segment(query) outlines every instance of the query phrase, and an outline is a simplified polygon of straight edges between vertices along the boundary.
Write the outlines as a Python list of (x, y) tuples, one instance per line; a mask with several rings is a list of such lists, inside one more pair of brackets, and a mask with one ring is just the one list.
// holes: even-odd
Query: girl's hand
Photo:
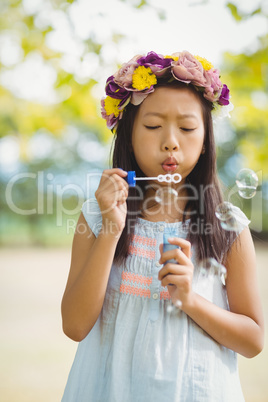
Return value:
[(176, 249), (167, 251), (163, 253), (163, 244), (160, 245), (160, 249), (161, 257), (159, 261), (163, 265), (167, 260), (174, 259), (178, 262), (178, 264), (168, 263), (159, 271), (158, 277), (161, 282), (162, 286), (167, 286), (170, 295), (174, 305), (178, 300), (182, 302), (181, 310), (185, 305), (190, 304), (193, 296), (192, 285), (193, 272), (194, 268), (190, 259), (191, 255), (191, 244), (189, 241), (179, 238), (169, 238), (169, 243), (170, 243), (181, 247)]
[(129, 187), (127, 183), (124, 179), (128, 173), (118, 168), (113, 169), (104, 170), (100, 182), (99, 186), (95, 194), (98, 203), (102, 214), (102, 233), (107, 234), (111, 234), (119, 238), (125, 226), (127, 210), (126, 200), (128, 196), (128, 189)]

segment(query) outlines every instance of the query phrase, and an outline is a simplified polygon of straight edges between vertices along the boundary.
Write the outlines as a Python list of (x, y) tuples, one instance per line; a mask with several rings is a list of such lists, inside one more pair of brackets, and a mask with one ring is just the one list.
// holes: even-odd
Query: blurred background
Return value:
[[(77, 345), (65, 337), (61, 330), (60, 303), (69, 270), (72, 240), (76, 223), (83, 201), (95, 193), (102, 169), (110, 167), (110, 150), (112, 136), (100, 116), (100, 102), (107, 77), (113, 74), (121, 63), (128, 61), (133, 55), (150, 51), (165, 54), (186, 50), (206, 58), (222, 71), (222, 81), (230, 87), (234, 109), (231, 113), (232, 118), (217, 122), (215, 126), (218, 157), (218, 171), (224, 187), (225, 197), (243, 210), (251, 221), (250, 226), (256, 247), (259, 279), (266, 323), (268, 311), (267, 282), (268, 240), (268, 0), (249, 0), (228, 2), (224, 0), (168, 0), (164, 3), (158, 0), (1, 0), (0, 5), (0, 279), (0, 400), (4, 402), (60, 401)], [(262, 354), (250, 360), (239, 357), (241, 379), (246, 401), (268, 401), (268, 386), (267, 381), (268, 355), (266, 346)], [(240, 198), (235, 185), (236, 176), (241, 168), (249, 168), (256, 172), (259, 182), (255, 197), (248, 199)]]

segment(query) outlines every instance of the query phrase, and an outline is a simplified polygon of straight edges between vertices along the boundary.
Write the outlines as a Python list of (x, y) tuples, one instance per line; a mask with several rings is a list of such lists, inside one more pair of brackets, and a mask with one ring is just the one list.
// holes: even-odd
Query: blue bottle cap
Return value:
[(127, 180), (127, 181), (129, 185), (129, 187), (135, 187), (136, 185), (136, 175), (135, 171), (128, 171)]

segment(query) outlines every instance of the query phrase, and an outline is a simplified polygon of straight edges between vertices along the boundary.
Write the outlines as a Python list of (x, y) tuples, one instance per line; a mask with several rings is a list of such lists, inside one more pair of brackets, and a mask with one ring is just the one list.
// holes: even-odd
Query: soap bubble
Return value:
[(175, 307), (177, 308), (181, 308), (182, 304), (183, 303), (179, 300), (177, 300), (174, 304)]
[(167, 313), (171, 314), (172, 313), (179, 310), (179, 312), (182, 305), (182, 302), (180, 300), (176, 300), (173, 305), (172, 301), (170, 301), (170, 302), (167, 306)]
[(215, 213), (216, 217), (220, 220), (221, 227), (226, 230), (229, 231), (236, 231), (239, 229), (238, 224), (238, 222), (234, 214), (233, 207), (232, 203), (227, 202), (223, 202), (216, 207)]
[(175, 202), (176, 199), (178, 195), (178, 192), (174, 189), (171, 187), (161, 187), (156, 191), (155, 196), (155, 198), (156, 202), (166, 205)]
[(232, 217), (232, 204), (228, 202), (224, 202), (220, 204), (216, 207), (215, 213), (217, 218), (221, 221), (225, 221)]
[(174, 307), (172, 303), (170, 303), (169, 305), (168, 303), (167, 309), (167, 313), (172, 313), (174, 311)]
[(243, 169), (238, 172), (238, 173), (236, 177), (236, 184), (238, 188), (238, 192), (241, 197), (245, 199), (250, 199), (254, 197), (255, 196), (258, 184), (258, 178), (255, 172), (250, 169)]
[(218, 276), (224, 285), (225, 285), (225, 281), (227, 276), (227, 272), (226, 268), (215, 259), (213, 258), (208, 258), (201, 261), (200, 270), (200, 275), (204, 277), (211, 278), (214, 276)]

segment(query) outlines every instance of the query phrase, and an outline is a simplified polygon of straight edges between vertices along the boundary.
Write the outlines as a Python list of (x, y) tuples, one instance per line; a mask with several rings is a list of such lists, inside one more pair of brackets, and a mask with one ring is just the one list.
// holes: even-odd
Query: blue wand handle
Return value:
[[(181, 247), (171, 244), (168, 242), (168, 238), (173, 237), (173, 234), (169, 232), (170, 233), (164, 232), (163, 239), (163, 252), (170, 251), (168, 250), (173, 250)], [(174, 259), (170, 259), (165, 262), (165, 264), (168, 263), (173, 263), (177, 264), (178, 262)]]
[[(176, 245), (171, 244), (168, 242), (168, 238), (172, 237), (176, 237), (178, 236), (176, 232), (175, 233), (170, 231), (165, 231), (163, 235), (163, 252), (176, 249), (179, 248), (180, 250), (180, 247)], [(178, 262), (174, 259), (170, 259), (165, 262), (165, 264), (170, 263), (178, 264)], [(177, 300), (174, 306), (180, 308), (181, 306), (181, 301), (179, 300)], [(173, 286), (175, 285), (170, 283), (169, 286)]]

